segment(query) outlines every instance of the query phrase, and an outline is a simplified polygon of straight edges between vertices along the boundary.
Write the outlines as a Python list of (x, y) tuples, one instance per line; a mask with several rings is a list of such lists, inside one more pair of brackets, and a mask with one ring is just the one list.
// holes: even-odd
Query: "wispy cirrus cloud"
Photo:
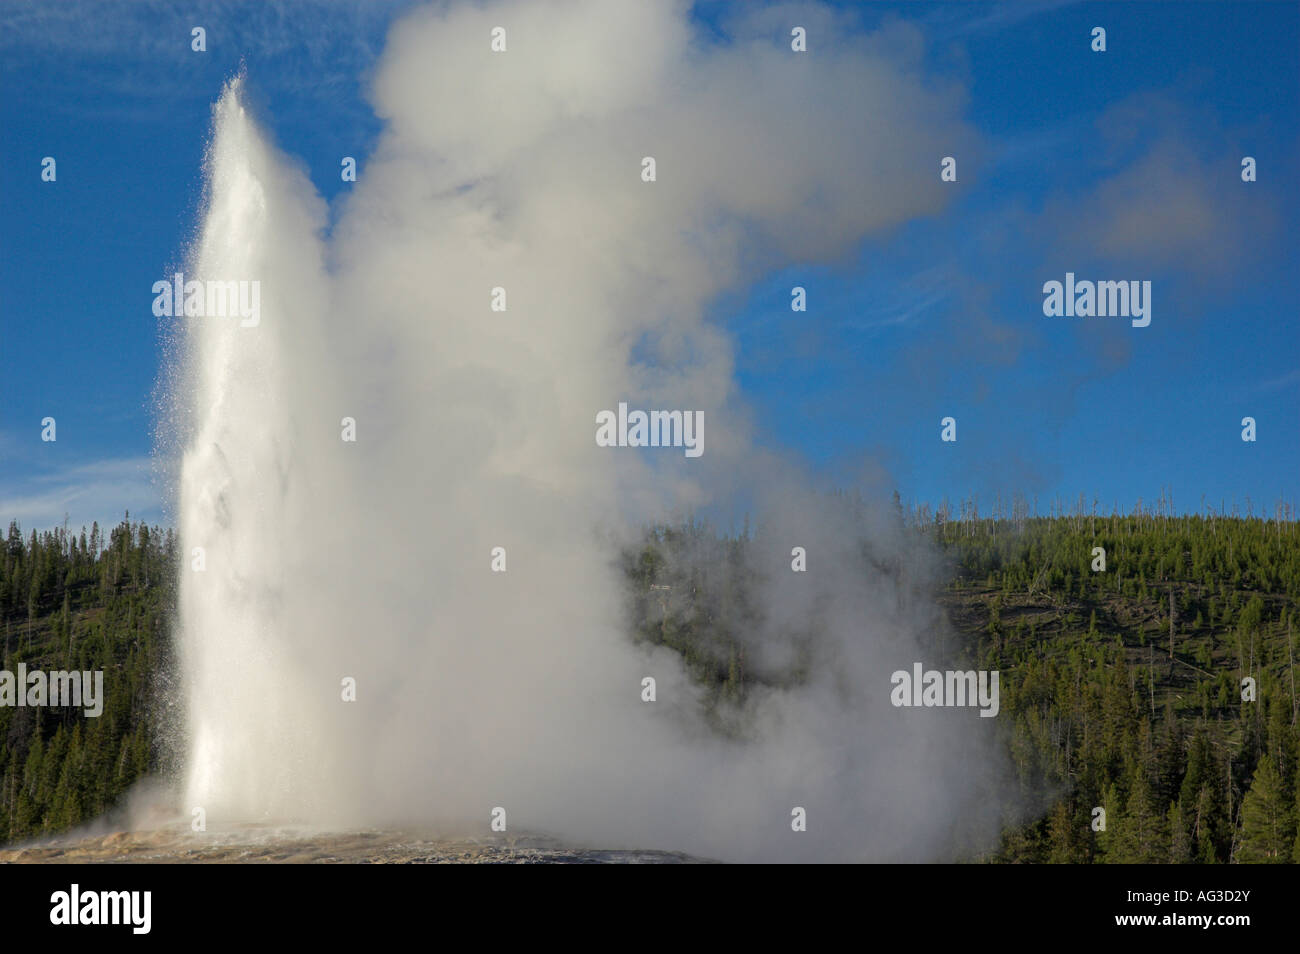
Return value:
[(1286, 374), (1263, 381), (1256, 386), (1256, 390), (1266, 392), (1279, 390), (1300, 384), (1300, 369), (1296, 369)]
[(26, 476), (18, 481), (6, 480), (0, 484), (0, 519), (5, 523), (15, 519), (26, 530), (48, 528), (63, 524), (65, 517), (70, 528), (88, 527), (97, 520), (102, 527), (117, 524), (128, 509), (135, 518), (154, 523), (162, 520), (162, 498), (156, 478), (153, 459), (144, 456), (108, 459), (77, 463)]
[(339, 0), (274, 0), (253, 4), (223, 0), (202, 0), (182, 5), (158, 0), (46, 3), (36, 0), (14, 0), (0, 5), (0, 73), (20, 75), (34, 57), (75, 65), (75, 80), (92, 75), (96, 91), (112, 95), (144, 98), (155, 104), (161, 97), (210, 96), (210, 84), (202, 71), (192, 69), (191, 30), (202, 26), (208, 55), (275, 63), (268, 75), (279, 92), (321, 92), (352, 85), (377, 58), (390, 22), (415, 0), (369, 0), (363, 4)]
[(885, 328), (906, 325), (924, 318), (953, 296), (953, 277), (949, 269), (935, 266), (891, 284), (877, 289), (872, 297), (864, 301), (837, 325), (842, 331), (874, 333)]
[(990, 4), (968, 4), (942, 5), (936, 8), (925, 21), (929, 33), (937, 42), (989, 33), (994, 33), (1011, 28), (1028, 19), (1066, 7), (1078, 4), (1082, 0), (1016, 0), (1018, 1)]

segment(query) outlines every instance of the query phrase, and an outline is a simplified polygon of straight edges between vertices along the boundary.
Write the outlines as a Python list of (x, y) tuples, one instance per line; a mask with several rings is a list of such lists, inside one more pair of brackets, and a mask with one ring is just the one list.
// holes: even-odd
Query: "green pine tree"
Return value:
[(1181, 798), (1170, 804), (1166, 820), (1167, 828), (1170, 834), (1170, 845), (1169, 862), (1175, 864), (1188, 864), (1194, 860), (1194, 850), (1195, 846), (1183, 810), (1183, 804)]
[(1170, 841), (1163, 812), (1160, 808), (1144, 771), (1138, 767), (1123, 815), (1123, 823), (1117, 832), (1114, 856), (1110, 860), (1116, 863), (1149, 864), (1166, 862), (1170, 852)]
[(1281, 778), (1270, 756), (1266, 755), (1260, 759), (1251, 786), (1242, 803), (1242, 841), (1237, 854), (1238, 860), (1244, 863), (1286, 863), (1294, 837), (1294, 823), (1290, 806), (1284, 796)]

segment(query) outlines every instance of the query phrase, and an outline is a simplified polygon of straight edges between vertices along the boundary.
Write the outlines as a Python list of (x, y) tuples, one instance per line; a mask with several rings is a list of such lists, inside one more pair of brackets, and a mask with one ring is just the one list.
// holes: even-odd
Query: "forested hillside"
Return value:
[[(900, 533), (930, 544), (941, 560), (934, 594), (949, 620), (942, 665), (1001, 671), (1001, 711), (998, 719), (1023, 803), (1008, 815), (1000, 849), (984, 861), (1075, 863), (1120, 862), (1300, 862), (1300, 791), (1295, 658), (1300, 640), (1300, 526), (1292, 519), (1151, 514), (1032, 517), (1020, 506), (1009, 518), (896, 511)], [(104, 812), (139, 776), (163, 770), (160, 714), (172, 698), (165, 689), (177, 554), (172, 533), (126, 520), (102, 540), (100, 532), (27, 534), (11, 524), (0, 569), (0, 613), (5, 639), (4, 668), (104, 670), (107, 703), (97, 720), (72, 709), (0, 706), (0, 838), (15, 840), (66, 828)], [(746, 634), (756, 620), (749, 535), (729, 536), (694, 524), (649, 530), (642, 546), (626, 554), (625, 572), (636, 637), (680, 652), (695, 678), (707, 687), (705, 712), (719, 732), (735, 731), (731, 717), (754, 684), (795, 684), (803, 677), (799, 664), (779, 673), (747, 667)], [(1243, 678), (1255, 682), (1255, 699), (1243, 700)], [(1105, 831), (1094, 830), (1095, 808), (1105, 809)], [(1105, 570), (1097, 569), (1097, 546), (1105, 550)]]
[[(898, 513), (899, 525), (936, 543), (948, 561), (936, 597), (945, 608), (961, 648), (940, 664), (1001, 672), (1001, 712), (999, 718), (1029, 820), (1009, 812), (1000, 850), (985, 860), (1008, 862), (1300, 862), (1296, 672), (1300, 590), (1300, 525), (1289, 519), (1157, 515), (1032, 517), (1020, 506), (1012, 518), (980, 518), (967, 506), (958, 520), (943, 512)], [(771, 678), (746, 672), (747, 538), (721, 538), (702, 526), (658, 528), (626, 563), (642, 639), (677, 649), (708, 686), (710, 712), (725, 711), (752, 682)], [(1255, 680), (1255, 701), (1242, 700), (1245, 677)], [(1094, 547), (1105, 549), (1105, 570), (1094, 571)], [(1105, 830), (1093, 830), (1096, 807), (1105, 810)], [(701, 551), (709, 554), (709, 573), (699, 572)]]
[(158, 689), (168, 656), (168, 625), (174, 600), (176, 555), (172, 533), (129, 521), (129, 515), (105, 537), (97, 524), (78, 535), (63, 529), (25, 535), (11, 522), (0, 563), (0, 622), (4, 635), (3, 669), (16, 675), (20, 663), (42, 671), (103, 670), (103, 713), (91, 719), (78, 707), (0, 706), (0, 839), (17, 840), (65, 829), (104, 813), (137, 779), (158, 765), (156, 713), (165, 696)]
[[(1067, 862), (1299, 862), (1297, 783), (1296, 611), (1300, 594), (1300, 530), (1295, 522), (1147, 515), (1107, 518), (1083, 516), (948, 524), (935, 533), (957, 562), (959, 576), (945, 600), (960, 630), (969, 635), (979, 667), (1001, 669), (1011, 749), (1023, 791), (1052, 799), (1046, 817), (1006, 831), (1001, 860)], [(1091, 831), (1093, 808), (1105, 808), (1106, 831)], [(1107, 569), (1095, 573), (1093, 547), (1105, 548)], [(1254, 679), (1254, 701), (1243, 700), (1243, 679)]]

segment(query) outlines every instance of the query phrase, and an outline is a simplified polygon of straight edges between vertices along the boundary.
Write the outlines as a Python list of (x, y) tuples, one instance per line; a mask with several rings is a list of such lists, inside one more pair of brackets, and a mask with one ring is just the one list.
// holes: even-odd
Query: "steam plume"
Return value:
[[(733, 342), (704, 319), (716, 297), (779, 265), (835, 259), (864, 237), (941, 209), (937, 161), (969, 141), (958, 92), (924, 83), (917, 38), (903, 27), (868, 36), (820, 8), (765, 8), (730, 26), (730, 44), (703, 45), (680, 4), (546, 2), (419, 10), (395, 25), (373, 81), (373, 104), (387, 128), (326, 238), (329, 212), (303, 172), (269, 143), (232, 80), (215, 106), (206, 212), (186, 278), (261, 281), (260, 323), (189, 318), (173, 402), (184, 449), (178, 499), (184, 552), (204, 547), (204, 571), (183, 570), (180, 640), (188, 703), (186, 800), (216, 822), (295, 818), (328, 825), (423, 823), (486, 830), (491, 809), (505, 807), (511, 830), (549, 831), (577, 842), (677, 849), (723, 858), (928, 859), (978, 841), (992, 817), (990, 728), (970, 712), (893, 709), (889, 673), (909, 666), (942, 624), (926, 596), (934, 570), (883, 515), (815, 494), (796, 466), (754, 448), (752, 423), (733, 384)], [(746, 703), (744, 741), (719, 737), (698, 720), (698, 691), (672, 653), (632, 644), (617, 556), (644, 523), (751, 501), (762, 527), (752, 544), (760, 617), (745, 634), (764, 666), (790, 663), (793, 633), (816, 634), (805, 683), (755, 694)], [(596, 447), (594, 414), (623, 401), (636, 408), (686, 408), (704, 412), (706, 454)], [(808, 29), (810, 52), (790, 52), (790, 25)], [(791, 547), (807, 548), (809, 572), (790, 572)], [(658, 702), (641, 701), (642, 677), (657, 678)], [(808, 809), (808, 831), (791, 831), (792, 807)], [(506, 28), (507, 52), (490, 51), (490, 30)], [(507, 572), (490, 571), (492, 547), (506, 549)], [(492, 288), (506, 288), (507, 311), (489, 310)], [(656, 158), (657, 181), (641, 181), (642, 157)], [(343, 677), (356, 679), (357, 701), (340, 701)], [(340, 440), (342, 418), (356, 420), (356, 442)]]

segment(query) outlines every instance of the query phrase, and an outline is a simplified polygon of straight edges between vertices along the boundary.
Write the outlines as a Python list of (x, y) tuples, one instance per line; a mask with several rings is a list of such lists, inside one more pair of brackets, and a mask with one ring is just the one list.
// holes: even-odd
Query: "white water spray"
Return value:
[(234, 80), (215, 107), (213, 134), (207, 162), (208, 200), (203, 227), (186, 277), (202, 290), (210, 282), (257, 281), (264, 292), (262, 321), (249, 328), (235, 318), (192, 317), (185, 320), (187, 372), (173, 399), (187, 422), (191, 437), (182, 461), (178, 511), (185, 558), (180, 591), (180, 650), (188, 702), (189, 735), (187, 805), (217, 816), (246, 820), (296, 816), (309, 809), (328, 769), (331, 748), (321, 736), (330, 726), (321, 709), (322, 693), (307, 690), (317, 659), (311, 634), (288, 624), (304, 594), (292, 586), (295, 567), (294, 537), (312, 501), (306, 497), (302, 464), (311, 457), (310, 438), (295, 427), (294, 363), (310, 367), (310, 352), (325, 305), (309, 246), (289, 250), (276, 245), (283, 229), (316, 225), (322, 212), (319, 204), (294, 200), (310, 193), (266, 146), (241, 102), (242, 80)]

